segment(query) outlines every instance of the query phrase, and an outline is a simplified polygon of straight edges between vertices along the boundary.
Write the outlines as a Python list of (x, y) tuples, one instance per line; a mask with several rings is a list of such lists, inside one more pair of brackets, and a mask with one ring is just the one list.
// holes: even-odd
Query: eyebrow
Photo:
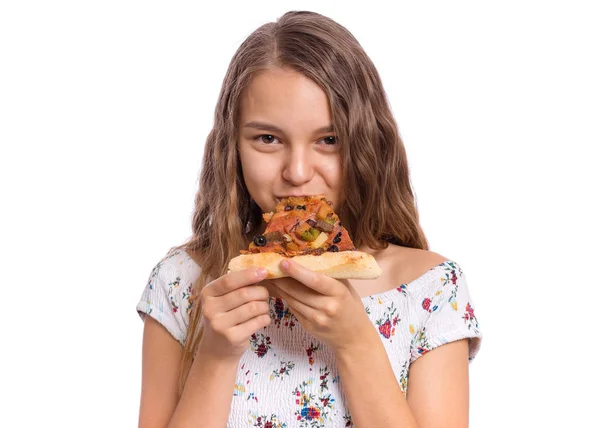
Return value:
[[(280, 128), (274, 125), (266, 123), (253, 121), (245, 124), (243, 128), (248, 128), (264, 130), (278, 133), (285, 134), (285, 132)], [(313, 131), (314, 134), (330, 132), (334, 132), (333, 125), (328, 125), (317, 129)]]

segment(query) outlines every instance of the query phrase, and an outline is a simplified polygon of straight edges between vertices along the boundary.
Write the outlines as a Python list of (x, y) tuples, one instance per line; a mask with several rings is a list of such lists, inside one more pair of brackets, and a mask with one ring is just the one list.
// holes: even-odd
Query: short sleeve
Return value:
[(412, 363), (421, 356), (439, 346), (462, 339), (469, 339), (469, 363), (473, 360), (480, 349), (482, 336), (477, 318), (475, 314), (474, 304), (469, 292), (466, 278), (461, 268), (456, 262), (449, 261), (437, 267), (431, 283), (424, 287), (422, 293), (419, 297), (420, 305), (419, 311), (423, 311), (425, 316), (419, 330), (415, 332), (411, 343), (410, 362)]
[(191, 307), (190, 297), (192, 285), (184, 271), (182, 264), (177, 260), (180, 253), (171, 251), (153, 268), (136, 308), (138, 313), (142, 320), (149, 315), (161, 324), (184, 347), (187, 329), (189, 322), (189, 314)]

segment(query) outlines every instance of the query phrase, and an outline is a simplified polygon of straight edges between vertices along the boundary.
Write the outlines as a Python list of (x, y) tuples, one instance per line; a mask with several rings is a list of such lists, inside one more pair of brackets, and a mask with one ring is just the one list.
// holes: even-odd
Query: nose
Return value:
[(314, 168), (312, 156), (309, 148), (296, 146), (289, 149), (288, 154), (287, 152), (283, 170), (283, 178), (291, 184), (295, 186), (299, 186), (310, 181), (312, 179), (314, 172)]

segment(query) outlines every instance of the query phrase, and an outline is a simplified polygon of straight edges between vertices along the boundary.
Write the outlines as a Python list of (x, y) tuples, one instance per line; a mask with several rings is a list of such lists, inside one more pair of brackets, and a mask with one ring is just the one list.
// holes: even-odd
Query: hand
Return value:
[[(281, 261), (280, 268), (291, 277), (280, 278), (270, 281), (279, 291), (288, 304), (294, 314), (305, 328), (318, 339), (326, 343), (336, 351), (340, 351), (373, 339), (374, 328), (366, 313), (364, 306), (360, 297), (347, 280), (338, 280), (312, 271), (290, 260)], [(284, 263), (288, 263), (287, 269)]]
[(269, 305), (268, 301), (269, 295), (267, 288), (261, 285), (253, 285), (264, 279), (268, 275), (265, 269), (248, 269), (243, 271), (229, 273), (209, 283), (202, 289), (200, 296), (204, 319), (204, 330), (199, 347), (203, 354), (225, 359), (233, 358), (238, 360), (250, 345), (249, 337), (258, 330), (270, 324)]

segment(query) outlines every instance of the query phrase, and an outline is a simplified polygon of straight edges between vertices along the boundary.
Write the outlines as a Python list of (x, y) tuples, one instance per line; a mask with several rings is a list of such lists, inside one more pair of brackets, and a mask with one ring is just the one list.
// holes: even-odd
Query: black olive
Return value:
[(253, 240), (254, 244), (260, 247), (264, 246), (267, 242), (267, 239), (262, 235), (256, 235)]
[(306, 222), (312, 227), (315, 227), (317, 223), (316, 221), (312, 219), (308, 219)]
[(341, 242), (341, 237), (342, 233), (340, 232), (337, 234), (336, 235), (333, 240), (333, 243), (336, 244)]
[(293, 210), (293, 206), (289, 205), (286, 205), (284, 209), (285, 211), (289, 211)]
[(332, 252), (339, 252), (339, 249), (337, 245), (331, 245), (327, 250), (327, 251)]
[(306, 205), (298, 205), (296, 208), (296, 209), (301, 210), (306, 210)]

